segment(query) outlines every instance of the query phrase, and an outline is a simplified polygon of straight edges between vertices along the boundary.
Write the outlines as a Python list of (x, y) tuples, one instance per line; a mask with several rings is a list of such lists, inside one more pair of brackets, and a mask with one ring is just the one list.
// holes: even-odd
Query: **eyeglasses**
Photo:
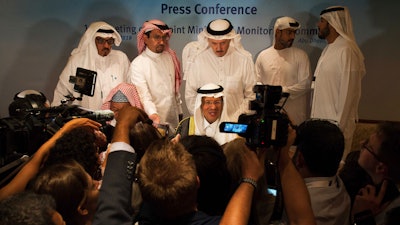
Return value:
[(218, 100), (214, 101), (204, 101), (204, 105), (207, 106), (216, 105), (214, 106), (219, 106), (223, 103), (222, 102), (221, 100)]
[(374, 152), (373, 153), (373, 149), (372, 148), (368, 146), (368, 142), (367, 140), (362, 144), (361, 148), (366, 150), (371, 154), (372, 154), (375, 159), (379, 161), (381, 161), (379, 156)]
[(163, 41), (167, 41), (171, 38), (167, 35), (162, 36), (158, 35), (153, 35), (151, 38), (156, 41), (161, 41), (161, 40)]
[(96, 39), (95, 39), (98, 44), (104, 44), (106, 43), (110, 45), (113, 45), (115, 41), (114, 38), (105, 39), (100, 37), (96, 37)]

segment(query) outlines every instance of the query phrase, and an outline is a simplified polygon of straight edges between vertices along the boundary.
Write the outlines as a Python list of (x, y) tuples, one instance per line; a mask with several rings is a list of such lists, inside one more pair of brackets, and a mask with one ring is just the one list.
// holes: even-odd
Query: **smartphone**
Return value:
[(222, 122), (219, 127), (220, 128), (220, 132), (229, 133), (245, 134), (246, 133), (248, 128), (248, 124), (244, 124), (231, 122)]

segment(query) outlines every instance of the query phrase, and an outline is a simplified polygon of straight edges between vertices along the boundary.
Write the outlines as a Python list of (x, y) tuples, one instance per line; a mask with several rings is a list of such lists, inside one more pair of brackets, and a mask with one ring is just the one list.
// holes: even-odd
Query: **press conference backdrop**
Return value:
[(388, 0), (344, 0), (340, 1), (324, 0), (235, 0), (228, 1), (216, 0), (153, 0), (149, 1), (137, 0), (34, 0), (0, 0), (0, 117), (8, 117), (8, 106), (16, 92), (27, 89), (33, 89), (43, 92), (51, 102), (53, 95), (53, 90), (73, 48), (77, 46), (82, 35), (89, 24), (94, 21), (103, 20), (116, 27), (123, 39), (121, 46), (115, 48), (124, 51), (131, 60), (137, 55), (136, 36), (144, 21), (155, 18), (163, 20), (172, 28), (174, 33), (169, 45), (180, 55), (185, 44), (196, 39), (198, 34), (214, 18), (226, 18), (232, 21), (235, 30), (241, 34), (244, 47), (252, 53), (254, 61), (259, 52), (271, 45), (274, 20), (280, 16), (290, 16), (299, 20), (302, 26), (297, 35), (294, 45), (305, 50), (309, 55), (313, 71), (319, 56), (326, 44), (324, 40), (318, 39), (316, 26), (320, 11), (328, 6), (345, 5), (349, 7), (352, 17), (356, 38), (365, 56), (367, 72), (362, 84), (362, 98), (360, 103), (359, 114), (361, 119), (400, 121), (400, 81), (398, 69), (400, 64), (400, 44), (399, 14), (400, 2)]

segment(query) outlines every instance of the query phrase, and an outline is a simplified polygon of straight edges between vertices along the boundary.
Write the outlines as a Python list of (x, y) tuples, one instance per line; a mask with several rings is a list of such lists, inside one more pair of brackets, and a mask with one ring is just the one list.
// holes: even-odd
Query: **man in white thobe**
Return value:
[(339, 6), (334, 6), (323, 10), (320, 14), (320, 20), (318, 23), (318, 35), (321, 39), (325, 39), (328, 44), (324, 49), (318, 61), (314, 75), (315, 79), (311, 115), (312, 118), (321, 118), (336, 121), (344, 134), (345, 140), (345, 150), (343, 156), (344, 160), (351, 149), (353, 133), (356, 127), (356, 122), (358, 119), (358, 106), (361, 95), (361, 81), (366, 72), (364, 62), (364, 57), (355, 40), (350, 14), (347, 7)]
[(231, 120), (227, 115), (225, 108), (225, 99), (223, 90), (225, 89), (222, 86), (211, 83), (203, 86), (197, 90), (197, 95), (196, 99), (194, 116), (187, 117), (181, 121), (178, 127), (176, 132), (181, 135), (182, 138), (186, 136), (193, 135), (205, 135), (214, 138), (221, 146), (232, 140), (238, 137), (238, 135), (234, 133), (227, 133), (221, 132), (219, 127), (222, 122), (230, 122)]
[[(52, 106), (56, 106), (63, 103), (79, 105), (87, 109), (94, 110), (99, 110), (104, 102), (105, 99), (111, 90), (120, 83), (126, 82), (130, 62), (126, 54), (121, 51), (112, 49), (113, 45), (119, 46), (122, 40), (121, 37), (114, 27), (102, 21), (98, 21), (91, 24), (83, 35), (77, 48), (73, 50), (67, 64), (61, 74), (57, 85), (54, 92), (54, 96)], [(70, 83), (70, 76), (75, 76), (78, 67), (88, 70), (95, 71), (97, 74), (93, 96), (84, 95), (74, 90), (74, 83)]]
[(226, 19), (218, 19), (210, 22), (206, 28), (198, 36), (198, 41), (188, 43), (185, 47), (182, 54), (184, 73), (184, 79), (186, 80), (185, 93), (185, 98), (187, 107), (190, 114), (193, 115), (195, 108), (195, 102), (197, 94), (197, 89), (208, 83), (213, 83), (224, 87), (224, 94), (226, 98), (226, 108), (228, 116), (236, 120), (240, 114), (249, 112), (249, 101), (254, 99), (255, 95), (253, 89), (255, 83), (255, 76), (254, 65), (251, 54), (243, 48), (240, 42), (241, 36), (235, 32), (230, 21)]
[(172, 30), (162, 21), (154, 19), (144, 22), (141, 31), (137, 36), (137, 43), (139, 55), (132, 61), (129, 71), (129, 76), (130, 82), (136, 85), (141, 100), (145, 111), (153, 121), (154, 125), (161, 124), (168, 124), (170, 128), (175, 129), (178, 124), (180, 115), (182, 114), (181, 102), (179, 90), (181, 82), (180, 69), (180, 65), (175, 53), (169, 46), (169, 40), (172, 34)]
[(310, 109), (308, 99), (308, 94), (310, 89), (311, 79), (311, 75), (309, 58), (305, 51), (292, 46), (295, 36), (296, 31), (300, 28), (299, 22), (292, 18), (288, 17), (281, 17), (276, 20), (274, 27), (274, 38), (272, 46), (262, 51), (257, 58), (255, 66), (257, 77), (257, 81), (265, 85), (278, 85), (282, 86), (282, 91), (290, 94), (284, 106), (284, 108), (292, 120), (293, 124), (299, 124), (308, 118)]

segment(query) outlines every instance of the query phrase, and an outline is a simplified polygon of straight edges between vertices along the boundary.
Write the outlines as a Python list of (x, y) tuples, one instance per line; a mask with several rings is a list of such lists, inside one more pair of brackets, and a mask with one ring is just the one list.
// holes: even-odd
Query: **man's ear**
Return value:
[(201, 187), (200, 186), (200, 179), (198, 175), (196, 181), (197, 179), (197, 188)]
[(303, 168), (305, 165), (305, 161), (303, 156), (301, 152), (299, 151), (298, 151), (294, 154), (293, 159), (294, 160), (292, 160), (296, 168)]
[(86, 195), (82, 200), (78, 206), (77, 210), (80, 215), (84, 215), (83, 216), (88, 214), (89, 213), (87, 208), (86, 207)]
[(80, 215), (87, 215), (88, 213), (88, 211), (85, 207), (84, 209), (81, 205), (79, 206), (78, 206), (77, 210)]

